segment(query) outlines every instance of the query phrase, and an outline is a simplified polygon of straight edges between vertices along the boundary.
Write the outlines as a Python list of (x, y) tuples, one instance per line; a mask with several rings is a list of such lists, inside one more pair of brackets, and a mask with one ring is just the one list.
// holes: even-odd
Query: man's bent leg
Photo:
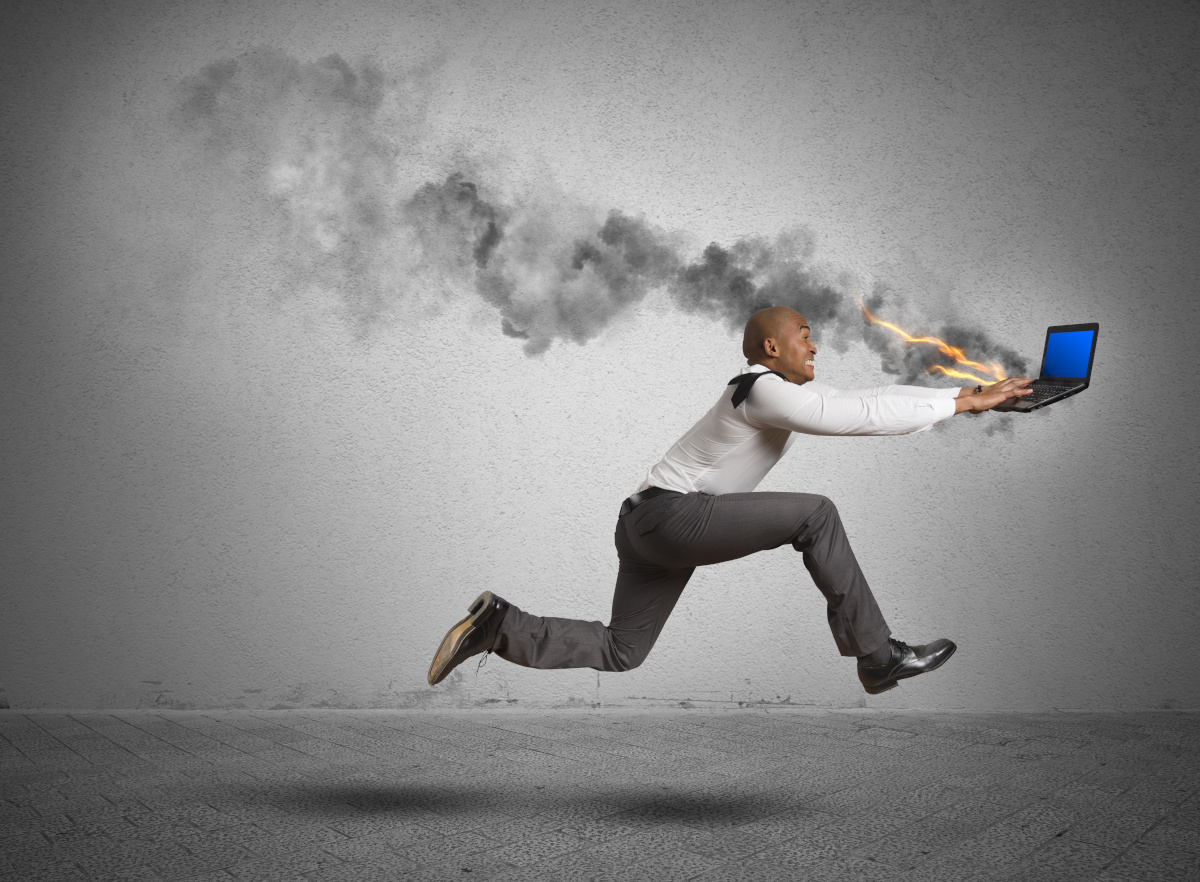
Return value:
[(640, 665), (652, 648), (693, 571), (693, 567), (672, 568), (660, 566), (641, 560), (630, 544), (625, 526), (626, 518), (618, 520), (615, 539), (620, 561), (620, 567), (614, 592), (611, 621), (607, 627), (600, 622), (529, 615), (511, 604), (497, 635), (493, 651), (502, 658), (527, 667), (549, 669), (586, 667), (609, 672), (628, 671)]
[(510, 604), (509, 612), (501, 626), (492, 651), (505, 660), (527, 667), (545, 669), (591, 667), (605, 670), (605, 649), (608, 639), (605, 627), (601, 622), (531, 615)]
[(600, 622), (529, 615), (511, 604), (492, 651), (505, 660), (537, 669), (588, 668), (609, 672), (627, 671), (640, 665), (652, 648), (692, 571), (656, 568), (656, 572), (637, 571), (622, 563), (614, 593), (612, 619), (607, 627)]
[(692, 566), (716, 563), (789, 544), (804, 555), (804, 564), (828, 603), (828, 622), (841, 655), (862, 657), (884, 644), (891, 633), (853, 553), (835, 506), (826, 497), (812, 494), (763, 492), (720, 495), (689, 494), (666, 503), (653, 528), (639, 533), (636, 524), (630, 535), (641, 556), (663, 566)]
[(695, 568), (668, 569), (622, 560), (613, 599), (612, 616), (609, 627), (615, 658), (620, 667), (616, 670), (630, 670), (640, 665), (649, 654)]
[(828, 623), (840, 652), (844, 656), (863, 656), (877, 649), (886, 642), (891, 633), (852, 550), (836, 507), (824, 496), (821, 503), (792, 540), (792, 546), (802, 553), (804, 564), (818, 588), (826, 598)]

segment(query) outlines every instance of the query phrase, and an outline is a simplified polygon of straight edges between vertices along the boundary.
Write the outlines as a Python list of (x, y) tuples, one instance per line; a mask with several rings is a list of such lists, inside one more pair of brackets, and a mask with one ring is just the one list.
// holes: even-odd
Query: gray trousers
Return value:
[(839, 652), (845, 656), (864, 656), (881, 646), (891, 633), (854, 556), (835, 505), (825, 496), (797, 493), (757, 492), (720, 495), (668, 493), (652, 498), (618, 519), (615, 540), (620, 563), (609, 623), (531, 615), (512, 605), (500, 628), (492, 651), (509, 662), (540, 669), (585, 667), (605, 671), (625, 671), (637, 667), (649, 653), (696, 567), (727, 561), (787, 544), (803, 554), (803, 563), (826, 600), (828, 621)]

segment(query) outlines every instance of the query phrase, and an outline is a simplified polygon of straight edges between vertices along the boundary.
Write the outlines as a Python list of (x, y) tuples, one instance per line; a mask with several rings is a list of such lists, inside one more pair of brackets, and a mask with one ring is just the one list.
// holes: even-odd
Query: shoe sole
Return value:
[(955, 645), (938, 663), (922, 671), (915, 671), (908, 673), (902, 674), (881, 684), (871, 687), (863, 687), (868, 694), (877, 695), (887, 691), (898, 686), (900, 680), (918, 676), (936, 670), (946, 663), (956, 652), (957, 646)]
[(467, 636), (473, 631), (481, 613), (490, 605), (493, 598), (492, 592), (484, 591), (469, 605), (469, 614), (450, 629), (441, 642), (431, 664), (427, 677), (429, 685), (436, 685), (452, 670), (450, 663), (458, 652)]

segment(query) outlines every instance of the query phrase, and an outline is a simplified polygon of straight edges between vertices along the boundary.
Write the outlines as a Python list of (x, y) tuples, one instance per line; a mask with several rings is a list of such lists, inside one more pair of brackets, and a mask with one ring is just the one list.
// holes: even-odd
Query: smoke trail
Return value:
[(441, 184), (424, 184), (405, 205), (403, 215), (413, 226), (426, 256), (460, 274), (472, 275), (476, 293), (500, 312), (502, 332), (524, 341), (527, 354), (543, 353), (556, 339), (583, 343), (597, 335), (625, 308), (643, 298), (651, 286), (663, 284), (675, 272), (678, 259), (666, 236), (641, 220), (614, 211), (601, 223), (594, 213), (566, 199), (533, 199), (519, 205), (498, 204), (482, 198), (479, 185), (454, 172)]
[(828, 332), (835, 346), (844, 347), (847, 337), (838, 327), (853, 318), (853, 303), (844, 293), (822, 279), (812, 262), (813, 238), (802, 230), (779, 236), (772, 244), (761, 238), (742, 239), (727, 249), (713, 243), (705, 249), (699, 261), (688, 265), (670, 282), (674, 302), (687, 312), (704, 314), (723, 321), (732, 329), (740, 330), (750, 314), (759, 309), (775, 305), (789, 306), (802, 314), (817, 329), (816, 333)]
[[(860, 335), (882, 358), (885, 371), (915, 382), (941, 357), (928, 347), (897, 347), (884, 331), (864, 323), (855, 300), (814, 262), (814, 240), (806, 231), (792, 231), (774, 238), (744, 238), (726, 247), (713, 242), (697, 258), (687, 258), (682, 239), (618, 209), (605, 214), (546, 185), (534, 193), (504, 194), (479, 175), (459, 169), (434, 182), (423, 180), (431, 149), (422, 142), (432, 67), (399, 75), (366, 63), (356, 70), (336, 55), (306, 64), (275, 50), (262, 49), (208, 66), (183, 84), (180, 105), (182, 123), (277, 211), (283, 225), (285, 254), (293, 278), (336, 291), (359, 331), (420, 311), (432, 291), (471, 291), (498, 312), (502, 333), (520, 340), (530, 356), (562, 340), (582, 344), (594, 338), (653, 289), (663, 290), (683, 312), (708, 316), (738, 332), (751, 312), (770, 305), (788, 305), (807, 317), (817, 335), (841, 349)], [(944, 326), (938, 334), (978, 358), (1022, 370), (1025, 362), (978, 331)], [(871, 309), (884, 309), (884, 288), (875, 289)]]
[(420, 278), (423, 266), (406, 241), (412, 237), (396, 195), (405, 188), (406, 159), (410, 159), (424, 124), (428, 71), (417, 70), (402, 80), (369, 63), (356, 71), (336, 54), (308, 64), (273, 49), (257, 49), (240, 57), (211, 64), (183, 84), (180, 119), (231, 172), (242, 176), (239, 182), (276, 210), (289, 283), (305, 283), (339, 291), (351, 321), (364, 328), (385, 317), (393, 306), (390, 280), (402, 277)]

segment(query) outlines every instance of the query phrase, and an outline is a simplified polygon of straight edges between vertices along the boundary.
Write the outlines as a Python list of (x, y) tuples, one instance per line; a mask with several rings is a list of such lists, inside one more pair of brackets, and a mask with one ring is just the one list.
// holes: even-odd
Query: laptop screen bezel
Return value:
[[(1098, 340), (1098, 322), (1057, 326), (1052, 326), (1047, 329), (1039, 375), (1039, 380), (1060, 382), (1067, 381), (1090, 383), (1090, 377)], [(1070, 377), (1048, 376), (1043, 373), (1051, 335), (1057, 332), (1088, 331), (1093, 332), (1086, 374), (1081, 377)]]

